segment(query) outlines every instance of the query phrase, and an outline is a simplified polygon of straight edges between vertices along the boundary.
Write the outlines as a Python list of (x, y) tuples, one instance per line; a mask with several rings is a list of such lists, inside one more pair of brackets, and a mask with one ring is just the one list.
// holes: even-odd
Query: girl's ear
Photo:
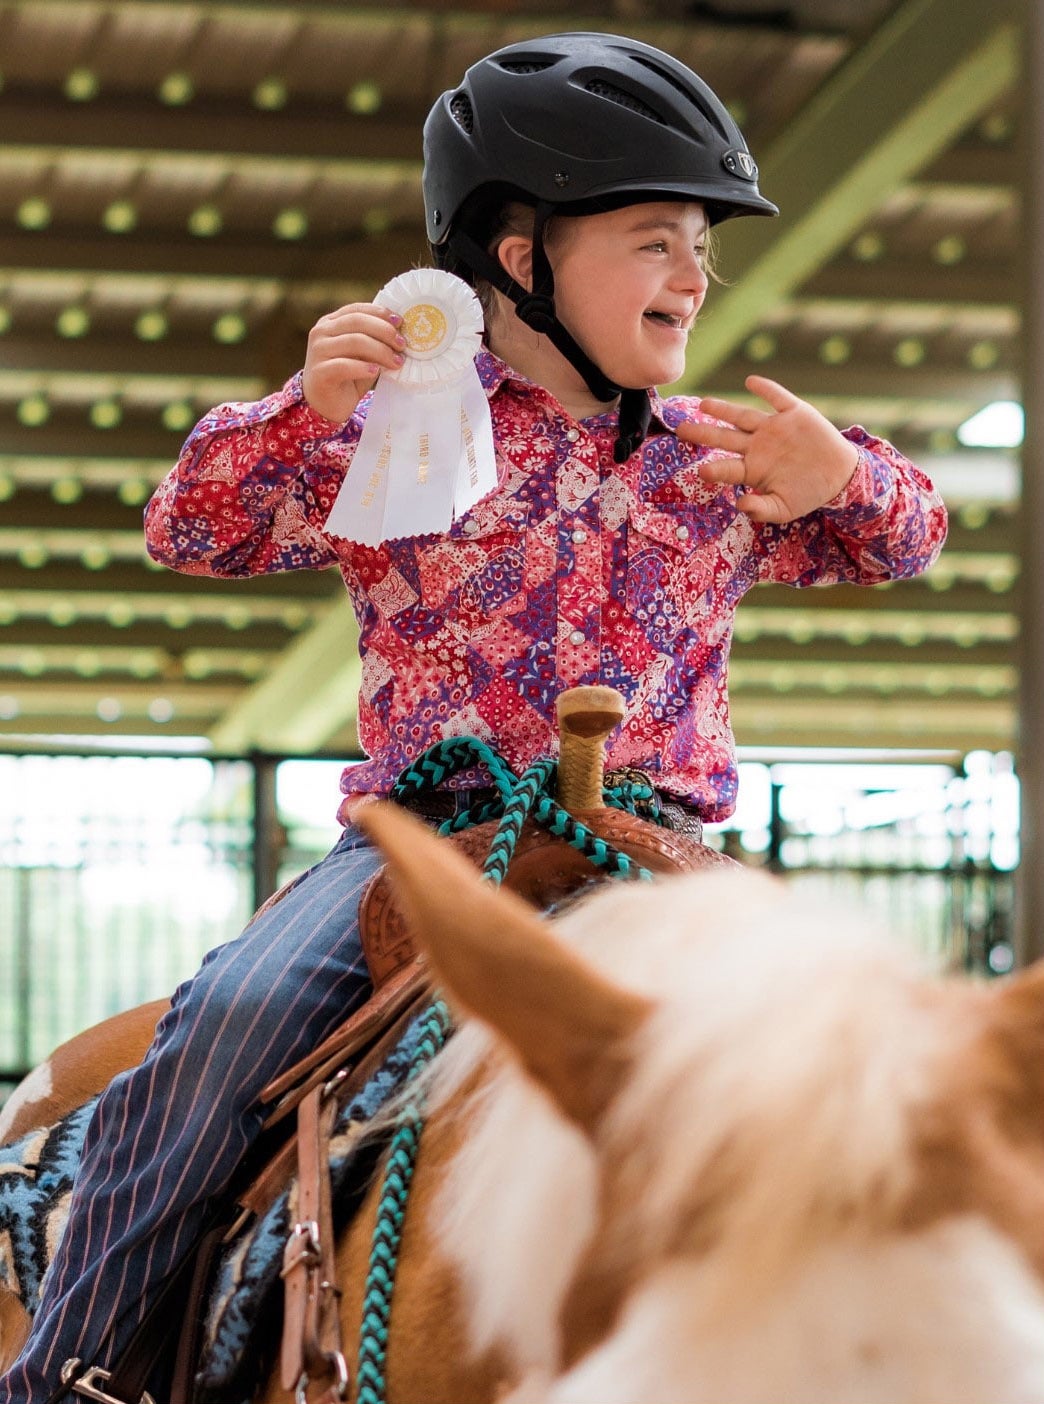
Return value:
[(527, 290), (531, 290), (532, 268), (532, 240), (522, 235), (508, 234), (500, 240), (496, 250), (496, 257), (510, 277)]

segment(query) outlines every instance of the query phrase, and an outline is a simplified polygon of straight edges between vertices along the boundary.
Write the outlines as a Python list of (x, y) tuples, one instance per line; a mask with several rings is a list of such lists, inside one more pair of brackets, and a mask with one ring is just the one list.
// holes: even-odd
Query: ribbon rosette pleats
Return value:
[(415, 270), (392, 279), (376, 297), (376, 303), (402, 316), (400, 331), (406, 342), (403, 365), (396, 371), (382, 371), (373, 392), (354, 459), (325, 524), (328, 532), (371, 547), (393, 538), (440, 532), (498, 485), (489, 405), (474, 364), (483, 331), (483, 311), (473, 291), (463, 280), (441, 270)]

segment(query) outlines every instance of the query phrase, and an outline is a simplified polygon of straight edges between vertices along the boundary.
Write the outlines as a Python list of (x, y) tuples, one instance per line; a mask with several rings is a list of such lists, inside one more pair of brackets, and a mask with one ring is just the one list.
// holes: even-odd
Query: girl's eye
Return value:
[(665, 240), (657, 240), (645, 246), (647, 249), (657, 251), (666, 251), (667, 246)]

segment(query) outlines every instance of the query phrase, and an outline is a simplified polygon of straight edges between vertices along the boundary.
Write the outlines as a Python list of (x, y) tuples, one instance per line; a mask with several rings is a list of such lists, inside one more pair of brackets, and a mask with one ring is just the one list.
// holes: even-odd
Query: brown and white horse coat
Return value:
[(431, 1231), (460, 1276), (472, 1348), (505, 1352), (522, 1382), (510, 1399), (558, 1404), (786, 1404), (1040, 1404), (1044, 1399), (1044, 970), (990, 986), (931, 974), (852, 911), (825, 908), (764, 877), (740, 871), (680, 876), (654, 885), (607, 886), (550, 928), (498, 894), (471, 898), (431, 881), (429, 862), (393, 817), (376, 829), (412, 894), (413, 914), (445, 990), (486, 1025), (468, 1027), (445, 1058), (448, 1085), (484, 1061), (496, 1069), (470, 1101), (468, 1138), (448, 1169)]
[[(512, 895), (491, 889), (450, 846), (399, 810), (374, 805), (362, 819), (388, 855), (402, 899), (441, 988), (466, 1020), (432, 1072), (431, 1105), (405, 1223), (386, 1365), (389, 1404), (472, 1404), (1013, 1404), (1044, 1404), (1044, 970), (989, 985), (927, 972), (849, 909), (826, 909), (769, 879), (736, 869), (605, 887), (550, 924)], [(376, 1189), (339, 1249), (345, 1340), (356, 1340)], [(273, 1380), (264, 1404), (286, 1400)]]

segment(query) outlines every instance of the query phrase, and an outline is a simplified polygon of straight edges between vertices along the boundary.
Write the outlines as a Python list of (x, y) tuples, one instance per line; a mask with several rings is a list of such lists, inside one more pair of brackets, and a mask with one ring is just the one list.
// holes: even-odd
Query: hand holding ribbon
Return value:
[(496, 464), (489, 407), (473, 361), (481, 345), (484, 316), (472, 288), (455, 276), (439, 270), (414, 270), (392, 280), (377, 296), (375, 304), (400, 315), (399, 332), (406, 342), (403, 364), (394, 370), (383, 369), (368, 406), (364, 428), (349, 471), (325, 523), (329, 532), (372, 547), (387, 539), (446, 531), (452, 522), (497, 486)]

